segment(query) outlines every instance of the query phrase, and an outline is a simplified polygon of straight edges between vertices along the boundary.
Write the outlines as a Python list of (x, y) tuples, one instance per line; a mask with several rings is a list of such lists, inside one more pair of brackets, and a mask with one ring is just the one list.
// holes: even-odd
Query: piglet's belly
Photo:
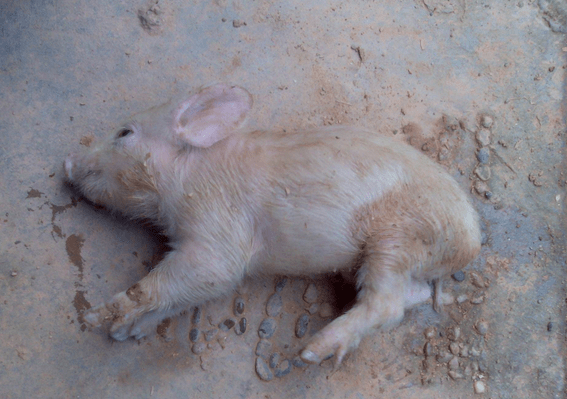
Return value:
[(306, 231), (294, 231), (288, 234), (274, 234), (266, 244), (260, 261), (265, 272), (281, 274), (300, 275), (334, 272), (354, 266), (358, 256), (359, 249), (355, 243), (350, 241), (347, 235), (336, 231), (319, 231), (312, 229), (306, 229)]

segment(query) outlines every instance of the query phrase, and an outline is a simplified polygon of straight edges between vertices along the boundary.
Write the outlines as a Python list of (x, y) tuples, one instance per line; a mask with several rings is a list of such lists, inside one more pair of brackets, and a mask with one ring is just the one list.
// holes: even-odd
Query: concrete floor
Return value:
[[(307, 398), (476, 398), (475, 388), (491, 398), (565, 398), (565, 183), (565, 94), (567, 7), (559, 0), (484, 1), (480, 0), (394, 0), (349, 2), (312, 0), (266, 1), (158, 1), (117, 1), (13, 0), (0, 3), (0, 398), (174, 398), (178, 397)], [(88, 204), (63, 184), (62, 162), (66, 154), (115, 129), (123, 119), (174, 95), (216, 82), (231, 82), (249, 89), (256, 101), (249, 127), (281, 130), (332, 124), (352, 124), (400, 135), (447, 167), (473, 198), (483, 222), (483, 249), (480, 257), (465, 269), (465, 281), (447, 280), (445, 289), (454, 299), (440, 316), (427, 303), (408, 312), (400, 327), (368, 337), (335, 373), (325, 361), (322, 366), (292, 367), (289, 374), (263, 382), (255, 370), (258, 326), (265, 316), (266, 302), (279, 284), (285, 312), (277, 320), (277, 332), (260, 355), (281, 354), (279, 374), (285, 374), (285, 359), (292, 360), (306, 339), (330, 320), (312, 313), (308, 333), (302, 340), (294, 335), (296, 321), (310, 306), (301, 298), (310, 282), (318, 288), (318, 306), (335, 298), (329, 279), (249, 280), (233, 295), (202, 307), (200, 321), (193, 320), (193, 311), (160, 326), (153, 337), (121, 343), (109, 341), (106, 330), (88, 328), (82, 321), (81, 312), (123, 290), (143, 276), (164, 250), (161, 238), (142, 227)], [(246, 317), (246, 333), (213, 330), (227, 317), (239, 322)], [(235, 297), (244, 299), (244, 312), (237, 317), (233, 311)], [(196, 346), (189, 339), (190, 329), (202, 330)]]

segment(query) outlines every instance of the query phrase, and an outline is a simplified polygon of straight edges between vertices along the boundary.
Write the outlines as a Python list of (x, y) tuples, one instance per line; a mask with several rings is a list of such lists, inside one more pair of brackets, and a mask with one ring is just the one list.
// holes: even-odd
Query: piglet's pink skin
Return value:
[(430, 298), (429, 281), (438, 282), (441, 277), (458, 271), (476, 257), (480, 249), (480, 234), (477, 216), (466, 195), (443, 169), (413, 148), (381, 134), (345, 127), (323, 128), (293, 133), (271, 132), (241, 132), (240, 127), (252, 105), (252, 98), (246, 90), (235, 86), (215, 85), (179, 102), (171, 102), (137, 115), (115, 134), (83, 153), (70, 155), (64, 163), (67, 179), (92, 201), (135, 218), (150, 219), (164, 230), (171, 240), (172, 250), (159, 265), (135, 285), (85, 314), (85, 320), (96, 327), (106, 320), (111, 322), (110, 334), (114, 339), (140, 338), (164, 318), (228, 293), (248, 274), (280, 274), (292, 276), (333, 272), (357, 268), (358, 293), (356, 305), (312, 337), (300, 355), (305, 362), (318, 363), (332, 354), (338, 366), (348, 351), (357, 347), (361, 338), (375, 328), (393, 326), (402, 319), (405, 308)]

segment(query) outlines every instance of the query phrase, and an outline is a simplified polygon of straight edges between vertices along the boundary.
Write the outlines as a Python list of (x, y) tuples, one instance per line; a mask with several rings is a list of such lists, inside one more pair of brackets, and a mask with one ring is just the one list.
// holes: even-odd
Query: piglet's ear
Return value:
[(204, 89), (199, 93), (180, 103), (174, 113), (174, 131), (180, 138), (195, 147), (210, 147), (218, 141), (232, 134), (243, 122), (253, 103), (251, 95), (244, 88), (222, 84), (218, 84)]

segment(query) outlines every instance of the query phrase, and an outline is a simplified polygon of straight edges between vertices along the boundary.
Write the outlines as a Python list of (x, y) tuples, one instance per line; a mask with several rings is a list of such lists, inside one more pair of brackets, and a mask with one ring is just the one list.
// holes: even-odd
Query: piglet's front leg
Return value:
[[(187, 251), (177, 250), (169, 253), (163, 261), (147, 276), (123, 292), (117, 294), (109, 301), (89, 310), (83, 319), (95, 328), (108, 321), (111, 323), (110, 334), (112, 338), (121, 341), (131, 337), (138, 339), (143, 337), (162, 320), (180, 312), (190, 305), (197, 305), (227, 293), (231, 290), (241, 277), (241, 273), (228, 271), (226, 265), (219, 259), (206, 254), (201, 251)], [(206, 258), (210, 263), (202, 263)]]

